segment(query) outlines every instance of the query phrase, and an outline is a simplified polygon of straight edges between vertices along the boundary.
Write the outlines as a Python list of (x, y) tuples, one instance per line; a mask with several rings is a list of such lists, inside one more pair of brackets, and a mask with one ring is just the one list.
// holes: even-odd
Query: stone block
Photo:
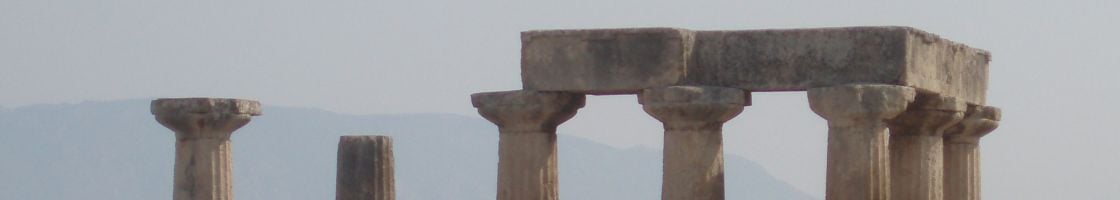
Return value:
[(989, 55), (985, 50), (975, 49), (910, 27), (847, 27), (804, 29), (724, 31), (693, 31), (666, 28), (536, 31), (523, 33), (522, 77), (525, 89), (547, 91), (563, 91), (593, 94), (633, 94), (642, 89), (678, 85), (693, 85), (730, 87), (753, 91), (801, 91), (811, 88), (850, 84), (887, 84), (913, 87), (921, 91), (961, 98), (973, 104), (984, 104), (987, 85)]
[(652, 86), (670, 86), (681, 81), (685, 76), (685, 68), (690, 56), (689, 50), (692, 46), (692, 31), (668, 28), (641, 28), (635, 29), (563, 30), (539, 31), (522, 32), (522, 80), (525, 89), (547, 91), (570, 91), (597, 94), (633, 94)]

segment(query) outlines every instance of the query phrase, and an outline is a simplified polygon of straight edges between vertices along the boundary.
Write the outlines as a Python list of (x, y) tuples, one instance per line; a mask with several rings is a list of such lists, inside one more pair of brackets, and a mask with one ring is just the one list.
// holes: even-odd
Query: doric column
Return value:
[(257, 101), (233, 99), (195, 98), (179, 98), (175, 99), (158, 99), (151, 102), (151, 112), (159, 123), (175, 132), (177, 138), (173, 198), (175, 200), (233, 200), (232, 181), (231, 149), (230, 136), (234, 131), (250, 122), (252, 116), (257, 116), (261, 114), (261, 107)]
[(338, 153), (336, 181), (336, 200), (395, 200), (395, 183), (392, 138), (387, 136), (361, 135), (363, 136), (341, 136), (338, 148)]
[(715, 87), (673, 86), (664, 88), (646, 89), (639, 96), (639, 101), (647, 113), (663, 123), (664, 129), (663, 171), (662, 200), (724, 200), (724, 169), (722, 127), (723, 123), (738, 115), (749, 103), (749, 94), (740, 89)]
[(963, 118), (966, 105), (963, 100), (951, 97), (945, 97), (934, 94), (919, 94), (915, 102), (910, 105), (906, 111), (889, 121), (890, 134), (889, 149), (891, 168), (891, 197), (895, 199), (918, 200), (943, 200), (942, 162), (943, 158), (943, 131)]
[(980, 200), (980, 161), (979, 142), (980, 138), (995, 130), (998, 126), (1001, 115), (1000, 108), (985, 106), (969, 106), (966, 117), (957, 124), (946, 131), (945, 138), (944, 161), (944, 187), (945, 200)]
[(521, 91), (478, 93), (472, 95), (472, 102), (482, 116), (499, 127), (499, 149), (498, 200), (558, 200), (558, 192), (556, 129), (558, 125), (573, 117), (578, 109), (584, 106), (584, 95), (571, 93), (527, 91)]
[(828, 121), (829, 128), (826, 177), (826, 200), (890, 200), (889, 169), (889, 162), (887, 144), (887, 125), (885, 120), (891, 119), (903, 112), (916, 95), (914, 88), (901, 86), (870, 84), (854, 84), (808, 89), (808, 95), (811, 109), (817, 114)]

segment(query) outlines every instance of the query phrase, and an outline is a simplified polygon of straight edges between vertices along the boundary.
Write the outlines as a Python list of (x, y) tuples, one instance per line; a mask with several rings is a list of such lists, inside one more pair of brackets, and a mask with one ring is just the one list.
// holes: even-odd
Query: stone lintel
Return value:
[(689, 59), (693, 32), (688, 30), (668, 28), (638, 28), (632, 29), (561, 30), (531, 31), (522, 32), (522, 80), (525, 89), (547, 91), (568, 91), (598, 94), (635, 94), (646, 88), (657, 86), (671, 86), (682, 81), (685, 76), (685, 67)]
[(524, 90), (561, 91), (591, 94), (636, 94), (643, 89), (679, 85), (696, 85), (730, 87), (753, 91), (803, 91), (810, 88), (850, 84), (886, 84), (912, 87), (918, 90), (960, 98), (974, 105), (984, 105), (987, 87), (989, 53), (941, 38), (935, 35), (909, 27), (847, 27), (839, 28), (723, 31), (693, 31), (681, 29), (661, 28), (531, 31), (522, 33), (522, 77)]

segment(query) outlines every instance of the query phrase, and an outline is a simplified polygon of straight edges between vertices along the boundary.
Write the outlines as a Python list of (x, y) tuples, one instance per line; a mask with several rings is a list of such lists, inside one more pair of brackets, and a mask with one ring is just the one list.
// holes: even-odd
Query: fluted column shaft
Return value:
[(377, 136), (367, 135), (365, 136), (341, 136), (338, 148), (338, 161), (336, 183), (336, 200), (395, 200), (395, 182), (392, 138), (385, 136)]
[(664, 88), (646, 89), (639, 96), (639, 101), (647, 113), (663, 123), (664, 133), (662, 200), (724, 200), (724, 170), (722, 125), (742, 111), (744, 106), (750, 105), (749, 94), (740, 89), (716, 87), (674, 86)]
[(175, 200), (227, 200), (233, 199), (232, 180), (232, 172), (231, 147), (229, 139), (208, 139), (178, 140), (176, 147), (176, 154), (174, 188)]
[(944, 97), (933, 94), (920, 94), (913, 104), (908, 106), (908, 110), (889, 121), (890, 131), (890, 139), (889, 143), (891, 170), (891, 198), (896, 199), (919, 200), (943, 200), (943, 132), (950, 126), (956, 123), (962, 118), (966, 105), (963, 100), (950, 97)]
[(584, 105), (584, 96), (580, 94), (557, 92), (519, 91), (479, 93), (472, 95), (472, 102), (482, 116), (499, 127), (499, 166), (497, 200), (559, 200), (556, 132), (557, 126), (574, 116), (577, 110)]
[(829, 128), (826, 179), (826, 200), (890, 200), (890, 181), (887, 133), (888, 127), (885, 121), (893, 118), (904, 111), (910, 102), (914, 100), (916, 94), (914, 89), (901, 86), (869, 84), (854, 84), (808, 89), (808, 95), (811, 109), (817, 114), (828, 121)]
[(944, 188), (945, 200), (979, 200), (981, 192), (979, 139), (995, 130), (1001, 117), (1001, 112), (998, 108), (986, 106), (970, 106), (964, 119), (946, 131), (944, 155)]
[(260, 115), (260, 108), (259, 103), (255, 101), (232, 99), (185, 98), (181, 99), (159, 99), (152, 101), (151, 110), (159, 123), (175, 132), (177, 140), (176, 145), (176, 151), (173, 199), (178, 200), (233, 200), (232, 181), (232, 166), (230, 137), (234, 131), (248, 123), (252, 116)]

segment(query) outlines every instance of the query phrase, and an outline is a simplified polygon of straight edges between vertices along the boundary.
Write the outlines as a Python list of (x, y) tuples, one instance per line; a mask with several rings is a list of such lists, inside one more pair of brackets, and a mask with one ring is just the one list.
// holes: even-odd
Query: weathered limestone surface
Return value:
[(639, 101), (646, 112), (663, 123), (665, 131), (664, 136), (662, 200), (724, 200), (724, 170), (722, 125), (740, 113), (750, 102), (749, 94), (740, 89), (715, 87), (673, 86), (664, 88), (648, 89), (639, 94)]
[(499, 164), (497, 200), (558, 200), (558, 189), (556, 127), (574, 116), (579, 108), (583, 107), (585, 97), (581, 94), (558, 92), (521, 91), (479, 93), (471, 95), (473, 104), (482, 116), (499, 127)]
[(970, 106), (964, 119), (946, 131), (944, 155), (944, 174), (945, 188), (944, 192), (946, 200), (979, 200), (981, 192), (980, 188), (980, 161), (979, 142), (980, 138), (995, 130), (998, 126), (1001, 116), (1001, 112), (998, 108), (987, 106)]
[(855, 83), (900, 85), (963, 99), (973, 104), (984, 104), (990, 55), (985, 51), (968, 47), (913, 28), (905, 27), (851, 27), (807, 29), (727, 31), (692, 31), (681, 29), (658, 28), (575, 30), (531, 31), (522, 33), (522, 74), (524, 90), (561, 91), (594, 94), (635, 94), (643, 89), (679, 85), (702, 85), (739, 88), (750, 91), (799, 91), (811, 88)]
[(908, 106), (908, 110), (888, 122), (890, 133), (890, 140), (889, 144), (891, 169), (891, 195), (893, 199), (924, 200), (943, 200), (943, 131), (963, 118), (966, 105), (964, 101), (957, 98), (940, 96), (935, 94), (919, 94), (915, 102)]
[(159, 123), (175, 132), (177, 139), (173, 199), (178, 200), (233, 200), (232, 181), (232, 169), (230, 137), (234, 131), (250, 122), (252, 116), (257, 116), (261, 114), (261, 110), (259, 102), (249, 100), (202, 98), (179, 98), (175, 99), (158, 99), (151, 102), (151, 112)]
[(387, 136), (362, 135), (364, 136), (341, 136), (338, 148), (336, 187), (336, 200), (395, 200), (395, 185), (394, 162), (392, 138)]
[(530, 31), (522, 33), (522, 75), (524, 88), (529, 90), (589, 92), (598, 94), (609, 93), (637, 93), (642, 89), (654, 86), (669, 86), (680, 81), (685, 75), (686, 71), (682, 70), (689, 60), (693, 32), (687, 30), (667, 28), (649, 28), (643, 29), (560, 30), (550, 31)]
[(808, 96), (811, 109), (817, 114), (828, 121), (829, 128), (826, 179), (826, 200), (890, 200), (890, 168), (888, 154), (887, 120), (891, 119), (903, 112), (914, 99), (917, 91), (909, 87), (886, 85), (859, 84), (808, 89)]

